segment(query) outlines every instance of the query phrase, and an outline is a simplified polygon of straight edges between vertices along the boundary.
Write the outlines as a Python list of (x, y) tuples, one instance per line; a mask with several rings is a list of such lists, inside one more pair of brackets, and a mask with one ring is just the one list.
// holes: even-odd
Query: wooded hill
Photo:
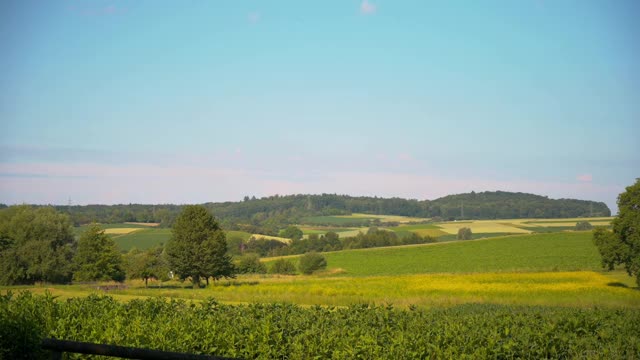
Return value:
[[(265, 233), (275, 232), (284, 225), (302, 223), (305, 217), (323, 215), (345, 215), (353, 213), (396, 215), (431, 218), (440, 217), (445, 220), (480, 219), (539, 218), (565, 218), (599, 216), (610, 216), (611, 212), (605, 203), (571, 199), (554, 199), (533, 194), (496, 191), (451, 195), (433, 200), (421, 200), (396, 198), (358, 197), (337, 194), (271, 196), (258, 199), (246, 197), (243, 201), (237, 202), (209, 203), (204, 204), (221, 222), (225, 229), (243, 228), (248, 231), (252, 227)], [(162, 205), (125, 204), (117, 205), (55, 206), (58, 211), (69, 213), (75, 225), (93, 222), (108, 223), (137, 222), (157, 222), (164, 226), (170, 226), (177, 215), (182, 210), (182, 205), (160, 204)]]

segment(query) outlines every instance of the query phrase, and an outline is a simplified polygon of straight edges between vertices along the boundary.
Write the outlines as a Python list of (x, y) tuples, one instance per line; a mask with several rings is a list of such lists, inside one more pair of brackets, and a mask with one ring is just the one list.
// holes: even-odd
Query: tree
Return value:
[(169, 270), (164, 257), (162, 246), (158, 246), (142, 251), (135, 248), (131, 249), (126, 256), (126, 273), (128, 278), (132, 279), (139, 278), (144, 280), (146, 288), (148, 285), (148, 280), (152, 278), (163, 280), (167, 280)]
[(303, 233), (302, 230), (295, 226), (291, 225), (284, 229), (279, 232), (279, 236), (293, 240), (299, 240), (303, 237)]
[(299, 268), (300, 272), (307, 275), (311, 274), (315, 271), (320, 270), (326, 268), (327, 264), (325, 257), (322, 255), (314, 252), (310, 252), (302, 256), (299, 261)]
[(265, 264), (261, 262), (259, 256), (256, 254), (246, 254), (241, 257), (238, 263), (237, 268), (239, 273), (248, 274), (254, 273), (257, 274), (265, 274), (267, 271)]
[(463, 227), (458, 230), (457, 239), (460, 240), (468, 240), (472, 239), (472, 232), (470, 228), (468, 227)]
[(108, 280), (121, 281), (125, 280), (124, 261), (114, 241), (96, 224), (92, 224), (81, 236), (78, 242), (77, 251), (73, 259), (75, 271), (73, 278), (77, 281), (89, 281)]
[(275, 274), (294, 274), (295, 272), (295, 266), (290, 260), (281, 258), (281, 259), (276, 260), (270, 268), (268, 273)]
[(231, 258), (226, 253), (227, 245), (225, 235), (217, 222), (204, 206), (197, 205), (190, 205), (185, 207), (175, 221), (172, 230), (172, 236), (166, 245), (166, 252), (170, 268), (182, 279), (191, 278), (194, 287), (200, 287), (200, 277), (210, 278), (231, 277), (235, 274)]
[(72, 275), (72, 268), (71, 264), (75, 245), (70, 219), (67, 215), (58, 213), (51, 207), (34, 208), (30, 206), (14, 206), (0, 210), (0, 284), (32, 284), (38, 281), (42, 281), (54, 283), (65, 283), (71, 281)]
[(593, 227), (589, 222), (585, 221), (579, 221), (581, 222), (577, 222), (575, 228), (576, 231), (583, 231), (592, 230), (593, 228)]
[(624, 265), (627, 272), (630, 276), (635, 276), (637, 284), (640, 286), (640, 178), (637, 178), (635, 184), (627, 187), (625, 192), (621, 193), (618, 197), (618, 204), (619, 212), (617, 217), (613, 220), (612, 225), (613, 231), (608, 231), (603, 228), (596, 228), (593, 233), (593, 239), (602, 257), (602, 263), (603, 267), (611, 271), (615, 265)]

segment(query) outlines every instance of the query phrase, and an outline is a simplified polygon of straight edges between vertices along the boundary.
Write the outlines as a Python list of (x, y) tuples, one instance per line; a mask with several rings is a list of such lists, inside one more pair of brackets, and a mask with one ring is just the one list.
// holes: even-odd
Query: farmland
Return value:
[(4, 346), (24, 355), (38, 348), (39, 338), (46, 336), (90, 342), (149, 347), (155, 349), (257, 359), (287, 358), (296, 359), (321, 358), (346, 359), (484, 358), (637, 358), (640, 345), (640, 312), (630, 309), (590, 309), (479, 305), (470, 304), (446, 308), (400, 310), (388, 305), (376, 307), (361, 304), (344, 308), (304, 307), (288, 304), (223, 305), (212, 299), (194, 303), (177, 300), (147, 299), (120, 303), (110, 297), (94, 295), (58, 303), (50, 296), (35, 296), (24, 294), (0, 297), (0, 321), (32, 325), (30, 336), (20, 342), (11, 340), (18, 336), (7, 327), (1, 339), (6, 339)]

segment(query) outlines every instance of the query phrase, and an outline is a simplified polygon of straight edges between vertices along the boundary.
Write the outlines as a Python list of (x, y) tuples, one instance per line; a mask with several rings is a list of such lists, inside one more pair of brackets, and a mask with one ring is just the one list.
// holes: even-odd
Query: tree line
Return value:
[[(269, 235), (277, 235), (278, 231), (287, 225), (304, 223), (306, 217), (360, 213), (392, 215), (432, 218), (441, 218), (445, 220), (519, 218), (564, 218), (598, 216), (610, 216), (611, 212), (605, 203), (599, 202), (569, 199), (551, 199), (547, 197), (531, 194), (496, 191), (450, 195), (434, 200), (421, 200), (396, 198), (358, 197), (337, 194), (273, 196), (258, 198), (245, 196), (244, 201), (201, 204), (215, 215), (226, 230), (238, 230)], [(114, 223), (133, 222), (158, 223), (163, 227), (171, 227), (185, 206), (169, 204), (148, 205), (144, 204), (121, 204), (119, 205), (55, 205), (55, 210), (68, 214), (74, 226), (92, 223)]]

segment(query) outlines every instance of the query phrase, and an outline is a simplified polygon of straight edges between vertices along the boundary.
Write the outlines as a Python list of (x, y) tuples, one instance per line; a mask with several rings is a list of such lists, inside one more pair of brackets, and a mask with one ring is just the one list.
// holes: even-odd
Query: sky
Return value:
[(7, 0), (0, 3), (0, 204), (34, 203), (39, 204), (195, 203), (241, 200), (245, 195), (260, 197), (278, 194), (323, 193), (428, 199), (470, 191), (520, 191), (548, 196), (603, 201), (615, 212), (617, 195), (640, 176), (640, 29), (640, 3), (634, 0), (606, 1), (437, 1), (345, 0), (297, 1), (187, 0), (183, 1)]

